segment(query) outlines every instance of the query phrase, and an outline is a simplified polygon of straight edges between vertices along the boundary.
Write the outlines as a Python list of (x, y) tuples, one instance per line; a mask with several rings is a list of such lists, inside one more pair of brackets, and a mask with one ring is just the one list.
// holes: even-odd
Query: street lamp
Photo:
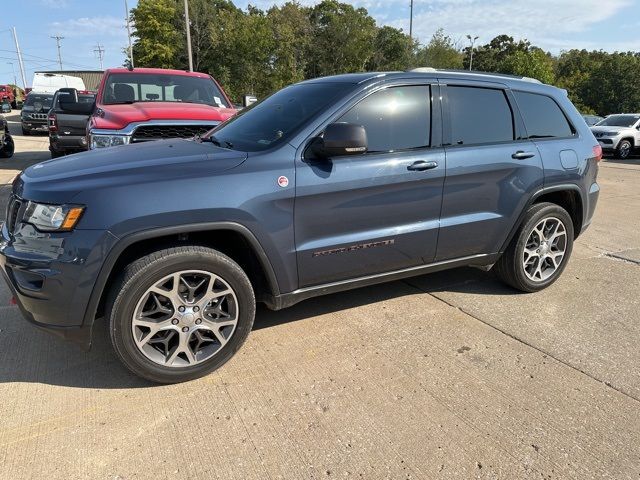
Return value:
[(469, 68), (470, 72), (472, 70), (473, 62), (474, 48), (476, 40), (480, 37), (477, 36), (473, 37), (470, 35), (466, 35), (466, 38), (469, 40), (470, 44), (470, 61)]

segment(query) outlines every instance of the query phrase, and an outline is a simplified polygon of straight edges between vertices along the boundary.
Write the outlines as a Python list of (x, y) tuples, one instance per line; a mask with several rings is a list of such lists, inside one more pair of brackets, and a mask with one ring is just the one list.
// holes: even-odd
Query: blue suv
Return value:
[(257, 301), (277, 310), (314, 296), (460, 266), (492, 268), (504, 282), (523, 292), (539, 291), (556, 281), (568, 263), (574, 240), (591, 222), (600, 190), (596, 180), (602, 149), (564, 91), (528, 79), (472, 73), (425, 70), (408, 72), (351, 74), (305, 81), (282, 89), (201, 137), (190, 140), (163, 140), (87, 152), (31, 166), (15, 179), (0, 243), (0, 266), (25, 317), (34, 324), (88, 347), (95, 319), (107, 320), (116, 354), (131, 371), (154, 382), (171, 383), (197, 378), (223, 365), (240, 348), (252, 328)]

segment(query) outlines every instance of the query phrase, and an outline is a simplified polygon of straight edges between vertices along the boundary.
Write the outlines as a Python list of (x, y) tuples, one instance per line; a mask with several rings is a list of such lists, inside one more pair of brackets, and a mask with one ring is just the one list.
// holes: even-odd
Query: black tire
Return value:
[(628, 140), (622, 140), (618, 146), (615, 151), (615, 157), (623, 160), (627, 159), (631, 155), (633, 148), (632, 143)]
[[(235, 262), (225, 255), (215, 250), (199, 246), (181, 246), (158, 251), (145, 256), (128, 265), (113, 286), (107, 299), (106, 316), (110, 323), (110, 334), (113, 346), (117, 355), (127, 368), (137, 375), (153, 382), (166, 384), (184, 382), (204, 376), (225, 364), (240, 348), (252, 329), (255, 313), (255, 297), (250, 281), (242, 269)], [(238, 307), (238, 320), (234, 332), (225, 345), (211, 357), (196, 365), (175, 367), (161, 365), (152, 361), (136, 347), (132, 330), (132, 317), (138, 301), (152, 285), (171, 273), (192, 269), (210, 272), (224, 279), (236, 295)]]
[(0, 149), (0, 158), (10, 158), (14, 155), (15, 147), (14, 141), (11, 135), (5, 132), (5, 141), (4, 145)]
[(50, 150), (52, 160), (53, 159), (58, 158), (64, 156), (64, 154), (63, 152), (59, 152), (54, 150)]
[[(571, 256), (574, 238), (573, 220), (564, 208), (552, 203), (541, 203), (532, 205), (527, 212), (519, 229), (507, 249), (495, 265), (493, 270), (499, 279), (508, 285), (518, 290), (529, 293), (540, 291), (554, 283), (560, 276), (564, 270)], [(523, 264), (524, 252), (527, 242), (534, 228), (545, 218), (557, 218), (564, 224), (566, 235), (565, 253), (560, 264), (552, 275), (544, 280), (536, 281), (531, 280), (527, 275)]]
[(23, 126), (22, 129), (22, 134), (23, 136), (27, 136), (31, 135), (31, 130), (27, 129)]

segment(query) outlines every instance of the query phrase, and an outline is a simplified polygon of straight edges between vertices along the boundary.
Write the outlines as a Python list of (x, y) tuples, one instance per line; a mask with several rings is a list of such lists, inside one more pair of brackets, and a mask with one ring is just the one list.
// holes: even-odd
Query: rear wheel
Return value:
[(616, 150), (615, 154), (618, 159), (626, 159), (631, 155), (632, 149), (633, 148), (631, 142), (628, 140), (622, 140), (618, 146)]
[(4, 143), (0, 147), (0, 158), (10, 158), (13, 156), (15, 149), (14, 140), (10, 134), (6, 133), (4, 137)]
[(526, 214), (521, 227), (509, 246), (496, 264), (494, 271), (500, 279), (512, 287), (525, 292), (534, 292), (544, 289), (556, 281), (562, 273), (570, 257), (572, 251), (574, 235), (573, 224), (571, 217), (563, 208), (555, 204), (548, 203), (534, 204)]
[(28, 129), (23, 126), (22, 127), (22, 135), (27, 136), (31, 135), (31, 130)]
[(255, 300), (251, 283), (241, 268), (228, 257), (217, 251), (200, 246), (186, 246), (162, 250), (143, 257), (127, 266), (123, 274), (112, 290), (107, 308), (112, 342), (117, 355), (132, 372), (146, 379), (160, 383), (177, 383), (201, 377), (220, 367), (232, 357), (245, 341), (252, 327), (255, 313)]

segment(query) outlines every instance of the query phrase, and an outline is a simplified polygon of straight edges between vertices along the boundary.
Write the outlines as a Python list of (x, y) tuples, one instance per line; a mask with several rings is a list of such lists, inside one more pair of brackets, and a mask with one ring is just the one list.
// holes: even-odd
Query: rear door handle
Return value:
[(408, 170), (413, 171), (423, 171), (433, 169), (437, 167), (438, 163), (435, 161), (417, 161), (407, 167)]
[(513, 159), (520, 160), (528, 159), (534, 157), (536, 154), (532, 152), (518, 151), (511, 155)]

